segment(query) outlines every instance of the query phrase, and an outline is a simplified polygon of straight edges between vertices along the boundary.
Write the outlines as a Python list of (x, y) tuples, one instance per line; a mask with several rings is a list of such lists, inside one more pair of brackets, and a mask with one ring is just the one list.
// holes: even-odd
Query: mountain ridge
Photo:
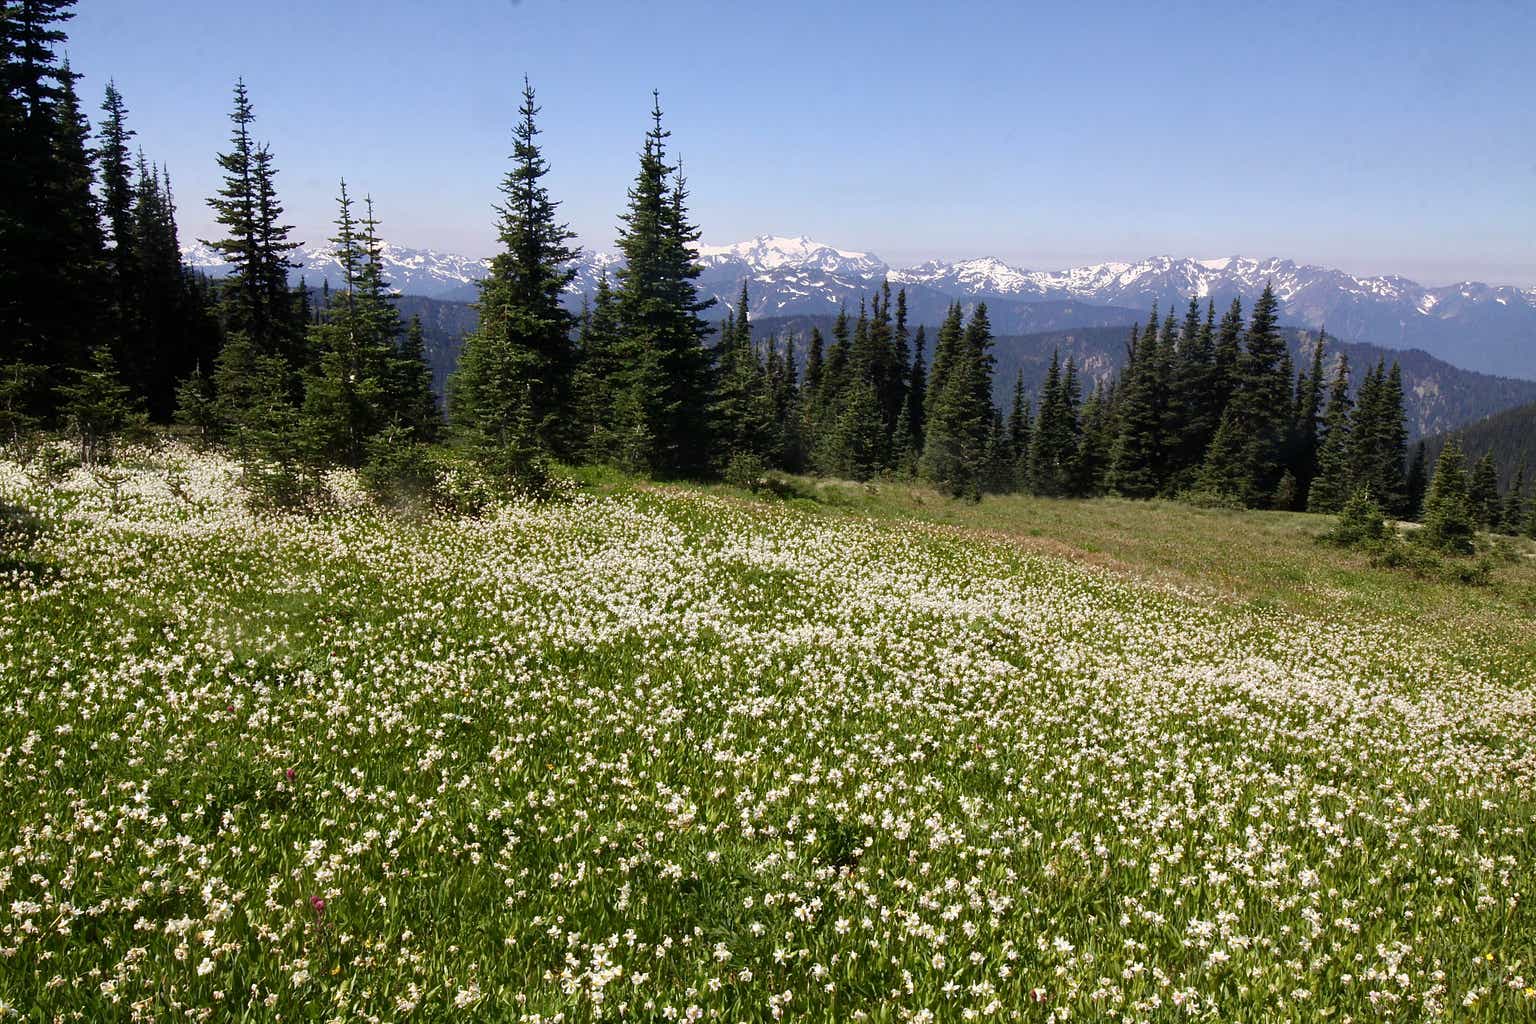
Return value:
[[(1398, 275), (1359, 277), (1338, 270), (1280, 258), (1155, 256), (1132, 262), (1111, 261), (1054, 271), (1027, 270), (993, 257), (951, 261), (932, 260), (905, 268), (891, 266), (872, 253), (834, 247), (805, 237), (765, 235), (727, 245), (699, 245), (700, 291), (729, 309), (745, 281), (749, 285), (750, 314), (756, 317), (832, 313), (872, 293), (883, 280), (906, 289), (914, 320), (935, 320), (952, 300), (969, 305), (987, 301), (1000, 332), (1019, 333), (1051, 327), (1123, 325), (1141, 319), (1154, 302), (1163, 310), (1182, 309), (1191, 297), (1216, 304), (1219, 312), (1236, 297), (1248, 306), (1267, 283), (1274, 287), (1285, 321), (1343, 338), (1398, 349), (1418, 348), (1460, 367), (1498, 375), (1536, 378), (1536, 290), (1469, 282), (1429, 288)], [(400, 293), (453, 301), (473, 301), (490, 260), (386, 244), (383, 250), (386, 277)], [(622, 261), (610, 252), (583, 252), (568, 290), (573, 307), (595, 290), (602, 274), (612, 275)], [(293, 273), (313, 286), (340, 284), (340, 267), (329, 244), (298, 249), (303, 267)], [(207, 246), (184, 247), (186, 262), (215, 276), (228, 269)], [(1041, 323), (1031, 306), (1046, 302), (1075, 304), (1071, 322)]]

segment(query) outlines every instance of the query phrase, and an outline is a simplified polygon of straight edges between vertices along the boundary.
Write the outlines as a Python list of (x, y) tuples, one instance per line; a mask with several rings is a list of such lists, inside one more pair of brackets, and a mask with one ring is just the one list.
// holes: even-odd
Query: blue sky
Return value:
[(541, 0), (268, 0), (252, 20), (245, 4), (179, 0), (81, 0), (68, 49), (93, 111), (108, 77), (115, 77), (149, 158), (167, 163), (175, 180), (184, 241), (213, 230), (203, 200), (219, 183), (213, 155), (227, 143), (231, 84), (243, 74), (257, 109), (257, 135), (273, 144), (282, 197), (305, 242), (328, 235), (338, 177), (373, 195), (390, 241), (485, 256), (523, 73), (538, 90), (550, 188), (587, 247), (610, 248), (656, 87), (691, 183), (695, 218), (711, 243), (767, 233), (804, 235), (896, 262), (992, 255), (1026, 267), (1049, 268), (1158, 254), (1282, 256), (1363, 273), (1397, 272), (1432, 285), (1466, 278), (1536, 286), (1536, 2), (1071, 3), (666, 3)]

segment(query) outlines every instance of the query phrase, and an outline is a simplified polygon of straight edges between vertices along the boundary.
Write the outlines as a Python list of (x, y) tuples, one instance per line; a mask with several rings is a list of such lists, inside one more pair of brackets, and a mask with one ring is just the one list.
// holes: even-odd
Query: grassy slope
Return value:
[[(1454, 669), (1467, 645), (1420, 635), (1419, 618), (1463, 595), (1360, 567), (1307, 541), (1308, 520), (1104, 502), (945, 502), (915, 489), (826, 486), (820, 500), (779, 504), (594, 478), (595, 497), (478, 520), (397, 521), (359, 507), (307, 520), (248, 516), (224, 465), (192, 459), (186, 486), (172, 489), (159, 467), (131, 471), (118, 497), (79, 475), (66, 487), (21, 490), (57, 527), (0, 612), (0, 850), (0, 1002), (83, 1019), (229, 1019), (592, 1020), (625, 1004), (628, 1019), (768, 1019), (775, 1005), (793, 1020), (963, 1019), (1056, 1018), (1182, 1021), (1214, 1008), (1230, 1021), (1379, 1019), (1378, 995), (1404, 1019), (1514, 1020), (1535, 1004), (1536, 930), (1531, 926), (1532, 678), (1507, 593), (1524, 569), (1481, 596), (1479, 670)], [(1326, 604), (1285, 581), (1324, 578), (1364, 594), (1339, 624), (1290, 614)], [(1078, 557), (1238, 600), (1191, 599), (1073, 565)], [(1003, 543), (911, 524), (913, 516), (1002, 535)]]
[(1299, 513), (1205, 509), (1168, 501), (1064, 500), (1021, 495), (989, 496), (978, 503), (949, 499), (928, 488), (904, 483), (858, 483), (796, 478), (794, 505), (830, 514), (933, 522), (1006, 539), (1042, 553), (1100, 566), (1251, 610), (1280, 609), (1323, 621), (1346, 619), (1368, 626), (1374, 622), (1408, 623), (1449, 642), (1461, 641), (1470, 663), (1484, 665), (1492, 658), (1536, 683), (1536, 543), (1512, 537), (1503, 541), (1511, 556), (1497, 561), (1490, 586), (1471, 586), (1372, 566), (1364, 554), (1323, 545), (1316, 539), (1330, 527), (1331, 517)]

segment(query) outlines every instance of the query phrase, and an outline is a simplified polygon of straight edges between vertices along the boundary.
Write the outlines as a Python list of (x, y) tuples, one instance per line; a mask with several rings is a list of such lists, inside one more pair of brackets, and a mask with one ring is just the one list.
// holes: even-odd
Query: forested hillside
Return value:
[(1426, 449), (1431, 458), (1436, 457), (1450, 436), (1456, 438), (1467, 458), (1474, 461), (1490, 455), (1494, 465), (1500, 491), (1508, 490), (1522, 470), (1526, 484), (1536, 484), (1536, 402), (1501, 412), (1426, 439)]

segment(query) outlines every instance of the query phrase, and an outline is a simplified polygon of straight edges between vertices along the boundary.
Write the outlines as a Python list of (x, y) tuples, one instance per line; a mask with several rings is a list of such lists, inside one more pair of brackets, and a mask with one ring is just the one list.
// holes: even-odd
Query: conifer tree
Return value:
[(907, 427), (914, 459), (923, 447), (926, 416), (928, 369), (926, 362), (926, 330), (924, 325), (919, 325), (914, 338), (914, 352), (906, 391)]
[(300, 420), (304, 453), (313, 460), (356, 466), (362, 463), (368, 442), (387, 422), (389, 354), (393, 339), (379, 336), (379, 313), (373, 308), (379, 297), (369, 295), (369, 288), (382, 292), (382, 281), (369, 281), (365, 243), (352, 216), (352, 201), (342, 180), (338, 202), (337, 234), (331, 238), (346, 287), (322, 324), (308, 331), (310, 352), (305, 360), (304, 395)]
[(1320, 426), (1323, 409), (1323, 359), (1326, 334), (1320, 330), (1313, 349), (1310, 370), (1303, 375), (1298, 384), (1295, 420), (1292, 427), (1292, 451), (1289, 467), (1296, 481), (1297, 491), (1297, 508), (1308, 508), (1310, 486), (1317, 475), (1320, 452)]
[(77, 77), (56, 51), (66, 38), (62, 25), (72, 18), (73, 0), (30, 0), (5, 5), (0, 12), (0, 154), (0, 280), (0, 365), (33, 382), (27, 389), (28, 415), (52, 413), (54, 389), (75, 381), (75, 370), (88, 368), (88, 353), (101, 336), (106, 296), (103, 243), (93, 185), (88, 125), (81, 113), (74, 85)]
[(1460, 445), (1454, 437), (1447, 441), (1437, 460), (1435, 471), (1425, 503), (1422, 527), (1414, 533), (1414, 539), (1433, 548), (1459, 554), (1471, 554), (1474, 549), (1475, 523), (1468, 499), (1467, 483)]
[(1032, 437), (1029, 465), (1031, 488), (1037, 493), (1048, 496), (1065, 496), (1073, 493), (1077, 472), (1076, 460), (1079, 438), (1078, 402), (1075, 368), (1070, 357), (1065, 368), (1061, 365), (1059, 351), (1054, 352), (1048, 373), (1040, 394)]
[(1517, 535), (1524, 523), (1525, 497), (1525, 466), (1522, 462), (1505, 497), (1499, 528), (1504, 532)]
[(697, 316), (714, 301), (699, 299), (695, 282), (701, 270), (694, 257), (698, 231), (687, 218), (685, 184), (678, 167), (667, 163), (666, 141), (671, 134), (663, 128), (659, 96), (653, 93), (652, 129), (647, 133), (618, 244), (626, 264), (619, 272), (617, 300), (622, 371), (618, 391), (629, 395), (617, 412), (640, 420), (624, 427), (636, 455), (648, 470), (668, 474), (699, 472), (706, 468), (710, 449), (707, 413), (712, 354), (700, 344), (711, 328)]
[(1409, 466), (1405, 486), (1405, 519), (1416, 521), (1421, 517), (1428, 483), (1425, 442), (1421, 439), (1414, 447), (1414, 453)]
[(1352, 458), (1353, 446), (1350, 433), (1353, 405), (1349, 390), (1349, 368), (1347, 355), (1340, 354), (1321, 425), (1317, 472), (1308, 490), (1307, 510), (1316, 513), (1334, 513), (1340, 511), (1359, 483), (1354, 472)]
[(1497, 526), (1501, 516), (1501, 504), (1497, 482), (1497, 472), (1491, 451), (1484, 453), (1474, 465), (1467, 490), (1467, 497), (1469, 509), (1475, 523), (1486, 530)]
[(1128, 358), (1120, 389), (1119, 430), (1111, 451), (1108, 483), (1113, 490), (1126, 497), (1149, 498), (1159, 493), (1168, 455), (1166, 444), (1167, 380), (1164, 375), (1168, 360), (1163, 351), (1170, 339), (1159, 337), (1158, 313), (1155, 304), (1145, 332), (1128, 347)]
[(287, 291), (287, 272), (293, 266), (288, 255), (299, 243), (288, 241), (290, 227), (281, 223), (283, 210), (275, 191), (275, 173), (270, 149), (255, 142), (249, 130), (256, 116), (242, 79), (235, 86), (230, 151), (217, 156), (223, 173), (223, 187), (207, 201), (225, 232), (225, 238), (205, 241), (231, 268), (222, 285), (221, 314), (228, 334), (242, 334), (258, 354), (282, 357), (294, 369), (302, 362), (301, 335)]
[[(576, 359), (570, 335), (575, 321), (560, 301), (565, 288), (574, 277), (577, 251), (567, 244), (575, 235), (557, 219), (557, 205), (541, 181), (550, 169), (537, 142), (535, 93), (525, 78), (518, 122), (514, 129), (513, 165), (499, 186), (504, 200), (497, 208), (499, 249), (480, 288), (477, 329), (466, 339), (457, 370), (450, 385), (450, 413), (459, 437), (486, 465), (497, 466), (504, 475), (516, 476), (529, 461), (530, 450), (569, 455), (578, 442), (566, 433), (571, 425), (571, 385)], [(514, 455), (509, 462), (502, 457), (503, 450)]]
[(1242, 357), (1241, 339), (1243, 326), (1241, 299), (1234, 297), (1217, 330), (1213, 347), (1213, 368), (1214, 388), (1212, 398), (1215, 412), (1214, 422), (1218, 424), (1237, 386), (1239, 364)]
[(1172, 450), (1164, 489), (1175, 491), (1189, 487), (1219, 422), (1221, 411), (1214, 340), (1214, 304), (1208, 300), (1203, 323), (1199, 319), (1199, 304), (1192, 298), (1186, 316), (1170, 393), (1177, 398), (1177, 409), (1171, 409), (1169, 436)]
[(135, 287), (139, 281), (136, 256), (137, 234), (134, 213), (135, 198), (128, 142), (136, 133), (126, 125), (126, 105), (114, 82), (108, 80), (102, 109), (108, 115), (101, 126), (97, 156), (100, 163), (102, 190), (102, 210), (113, 242), (108, 261), (111, 270), (114, 326), (119, 340), (118, 355), (127, 357), (123, 366), (142, 391), (147, 383), (145, 369), (133, 366), (140, 354), (132, 350), (137, 346), (139, 302)]
[[(991, 402), (992, 348), (993, 341), (986, 303), (979, 303), (947, 359), (942, 385), (929, 391), (932, 398), (920, 467), (922, 474), (948, 493), (978, 498), (987, 484), (990, 436), (996, 416)], [(1002, 449), (994, 446), (993, 459), (1002, 458)], [(999, 430), (998, 445), (1003, 441)]]
[(91, 366), (74, 370), (74, 381), (61, 388), (62, 406), (68, 432), (78, 441), (81, 463), (90, 466), (111, 461), (114, 441), (127, 430), (143, 422), (131, 390), (121, 380), (109, 345), (102, 344), (93, 349)]
[(1070, 493), (1079, 496), (1089, 496), (1103, 493), (1115, 439), (1118, 435), (1115, 407), (1115, 393), (1099, 381), (1083, 407), (1079, 441), (1073, 464), (1073, 473)]
[(1030, 409), (1024, 386), (1023, 372), (1021, 368), (1016, 375), (1007, 430), (1011, 468), (1011, 489), (1020, 489), (1027, 484), (1027, 462), (1030, 443)]
[(1231, 494), (1246, 505), (1254, 507), (1270, 505), (1283, 472), (1282, 458), (1291, 417), (1292, 391), (1290, 359), (1283, 339), (1277, 327), (1278, 301), (1268, 284), (1253, 310), (1236, 371), (1236, 383), (1221, 424), (1206, 459), (1201, 478), (1206, 490)]

